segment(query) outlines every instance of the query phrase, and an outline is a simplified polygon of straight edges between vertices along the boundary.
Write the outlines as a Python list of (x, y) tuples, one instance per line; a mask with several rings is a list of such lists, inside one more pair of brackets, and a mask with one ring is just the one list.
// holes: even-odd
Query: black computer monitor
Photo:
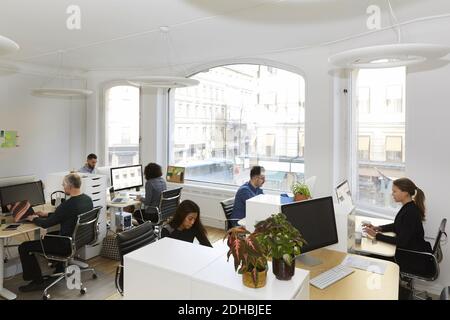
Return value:
[(282, 213), (286, 215), (287, 219), (295, 228), (299, 230), (303, 237), (307, 242), (301, 249), (302, 255), (297, 258), (306, 264), (311, 265), (320, 264), (318, 260), (314, 261), (313, 257), (303, 254), (311, 251), (334, 244), (338, 243), (338, 238), (333, 201), (331, 196), (327, 197), (291, 203), (281, 206)]
[(141, 187), (143, 186), (143, 182), (142, 165), (138, 164), (140, 165), (135, 165), (111, 168), (111, 184), (115, 191), (119, 191)]
[(28, 200), (31, 206), (35, 206), (45, 204), (45, 198), (43, 190), (43, 186), (42, 181), (37, 181), (21, 184), (0, 187), (0, 202), (2, 207), (3, 213), (8, 211), (6, 207), (7, 205), (15, 203), (19, 201)]

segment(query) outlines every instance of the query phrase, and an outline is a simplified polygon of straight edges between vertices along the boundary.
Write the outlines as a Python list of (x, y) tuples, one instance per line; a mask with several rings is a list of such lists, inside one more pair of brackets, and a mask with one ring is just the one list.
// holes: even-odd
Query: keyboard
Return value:
[(354, 272), (355, 271), (343, 265), (339, 265), (315, 277), (310, 280), (310, 284), (320, 289), (324, 289), (334, 283), (340, 280)]

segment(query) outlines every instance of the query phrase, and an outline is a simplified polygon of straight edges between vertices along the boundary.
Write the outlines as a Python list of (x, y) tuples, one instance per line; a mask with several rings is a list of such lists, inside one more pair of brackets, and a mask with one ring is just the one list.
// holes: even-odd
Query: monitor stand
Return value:
[(308, 254), (301, 254), (300, 256), (296, 257), (296, 260), (306, 266), (311, 267), (322, 264), (322, 261)]

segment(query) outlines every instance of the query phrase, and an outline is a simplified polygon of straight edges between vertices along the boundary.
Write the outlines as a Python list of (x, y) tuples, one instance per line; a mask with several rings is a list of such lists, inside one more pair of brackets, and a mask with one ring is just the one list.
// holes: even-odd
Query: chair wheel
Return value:
[(98, 277), (96, 273), (93, 273), (92, 275), (92, 279), (97, 279)]
[(42, 297), (43, 300), (50, 300), (51, 296), (50, 298), (50, 294), (46, 293), (48, 294), (44, 294)]
[(81, 288), (80, 291), (81, 294), (85, 294), (87, 291), (87, 289), (85, 288)]

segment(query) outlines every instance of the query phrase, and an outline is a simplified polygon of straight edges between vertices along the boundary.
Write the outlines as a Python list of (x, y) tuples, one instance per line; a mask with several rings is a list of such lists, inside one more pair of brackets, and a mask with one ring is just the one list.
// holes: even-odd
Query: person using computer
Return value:
[(95, 165), (96, 167), (97, 161), (97, 155), (96, 155), (92, 153), (88, 155), (87, 158), (86, 162), (84, 166), (78, 170), (80, 173), (84, 173), (95, 174), (96, 172)]
[(179, 205), (174, 216), (172, 218), (169, 223), (164, 226), (161, 232), (161, 238), (168, 237), (189, 242), (193, 242), (195, 237), (201, 245), (213, 247), (207, 237), (207, 233), (200, 219), (200, 208), (196, 203), (190, 200), (185, 200), (179, 204)]
[[(167, 189), (166, 181), (162, 177), (162, 170), (161, 166), (155, 163), (149, 163), (144, 170), (144, 175), (146, 180), (145, 187), (145, 197), (137, 196), (136, 199), (144, 204), (144, 210), (148, 207), (158, 207), (160, 202), (161, 193)], [(145, 217), (146, 220), (150, 220), (157, 223), (158, 217), (156, 213), (153, 215), (151, 214), (147, 217)], [(135, 213), (135, 219), (142, 223), (140, 213)]]
[(245, 218), (246, 214), (246, 200), (247, 200), (260, 194), (263, 194), (263, 190), (261, 188), (265, 181), (265, 169), (261, 166), (253, 166), (250, 172), (250, 180), (242, 185), (238, 190), (236, 194), (232, 213), (230, 218), (230, 222), (232, 226), (238, 226), (238, 220)]
[[(377, 240), (393, 244), (400, 248), (417, 251), (432, 252), (431, 244), (424, 239), (424, 230), (422, 222), (425, 220), (425, 196), (423, 191), (416, 186), (414, 182), (407, 178), (401, 178), (393, 181), (392, 193), (394, 200), (402, 204), (402, 206), (395, 218), (394, 223), (381, 226), (374, 226), (370, 224), (364, 224), (364, 229), (370, 237), (376, 238)], [(382, 232), (395, 232), (396, 236), (390, 236), (382, 234)]]
[[(93, 209), (93, 203), (91, 198), (81, 192), (81, 178), (77, 173), (72, 173), (65, 176), (63, 180), (63, 184), (64, 192), (71, 197), (57, 207), (54, 213), (38, 212), (34, 215), (28, 216), (27, 220), (32, 222), (38, 226), (44, 228), (48, 228), (55, 225), (60, 225), (59, 235), (64, 236), (72, 236), (74, 231), (78, 215), (89, 211)], [(42, 290), (48, 285), (48, 281), (43, 277), (39, 264), (33, 252), (43, 252), (40, 240), (24, 242), (18, 247), (23, 271), (23, 279), (30, 282), (26, 285), (19, 287), (20, 292), (25, 292), (38, 290)], [(42, 241), (46, 254), (64, 255), (69, 254), (71, 250), (71, 246), (67, 239), (61, 239), (49, 237), (44, 237)], [(56, 272), (62, 272), (63, 265), (59, 264), (57, 268)]]

